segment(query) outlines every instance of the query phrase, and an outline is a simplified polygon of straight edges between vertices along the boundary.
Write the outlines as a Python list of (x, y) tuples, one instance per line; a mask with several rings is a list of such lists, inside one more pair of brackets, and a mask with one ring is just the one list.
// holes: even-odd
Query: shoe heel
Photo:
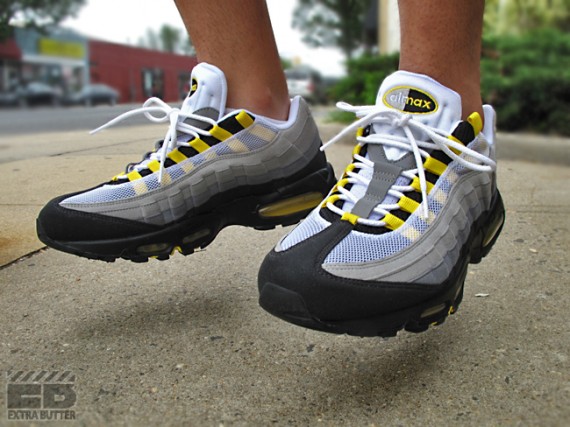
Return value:
[(480, 228), (472, 244), (470, 262), (474, 264), (479, 263), (491, 250), (502, 230), (505, 220), (505, 211), (501, 195), (497, 190), (496, 195), (486, 219)]
[(254, 215), (249, 219), (250, 223), (254, 228), (262, 230), (273, 228), (278, 225), (283, 225), (283, 226), (295, 224), (305, 217), (312, 209), (319, 205), (335, 183), (336, 179), (331, 165), (328, 163), (326, 167), (311, 174), (291, 184), (279, 188), (274, 192), (261, 198), (261, 201), (255, 206)]

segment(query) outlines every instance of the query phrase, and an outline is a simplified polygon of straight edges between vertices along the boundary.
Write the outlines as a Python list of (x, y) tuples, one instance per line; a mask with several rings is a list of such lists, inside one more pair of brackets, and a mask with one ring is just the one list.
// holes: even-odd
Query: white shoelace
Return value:
[[(475, 171), (488, 172), (496, 169), (496, 162), (490, 158), (468, 147), (449, 138), (449, 133), (429, 126), (413, 119), (412, 115), (390, 110), (381, 109), (377, 106), (354, 106), (340, 101), (336, 106), (345, 111), (355, 113), (359, 119), (350, 125), (320, 148), (323, 150), (342, 139), (345, 135), (354, 133), (357, 128), (366, 126), (374, 123), (390, 125), (403, 130), (405, 136), (372, 133), (366, 136), (360, 136), (356, 138), (361, 147), (367, 144), (378, 144), (390, 147), (394, 147), (412, 152), (416, 162), (416, 169), (403, 171), (402, 175), (411, 180), (418, 176), (422, 198), (421, 206), (423, 218), (428, 218), (427, 185), (423, 163), (425, 158), (429, 157), (429, 153), (425, 150), (440, 150), (465, 167)], [(355, 172), (347, 171), (347, 177), (349, 184), (364, 184), (367, 188), (371, 180)], [(393, 185), (387, 193), (399, 199), (407, 192), (415, 190), (411, 185), (403, 186)], [(374, 163), (363, 156), (355, 154), (355, 168), (361, 169), (366, 168), (373, 169)], [(340, 200), (356, 203), (359, 198), (342, 186), (339, 186)], [(400, 208), (397, 204), (386, 205), (380, 204), (372, 210), (383, 217), (391, 211)], [(362, 218), (358, 218), (358, 223), (375, 226), (384, 226), (385, 222)], [(418, 141), (411, 130), (418, 130), (428, 136), (431, 141)], [(328, 201), (327, 208), (341, 216), (346, 212)], [(460, 154), (456, 154), (452, 149), (457, 150)]]
[[(152, 122), (159, 123), (170, 121), (170, 125), (165, 136), (160, 150), (152, 153), (141, 162), (132, 166), (134, 170), (140, 171), (145, 168), (148, 163), (153, 160), (157, 160), (160, 164), (158, 181), (162, 182), (165, 161), (169, 152), (179, 146), (189, 146), (188, 142), (178, 141), (178, 132), (191, 136), (190, 140), (201, 135), (207, 136), (211, 134), (203, 129), (184, 123), (182, 119), (190, 118), (213, 126), (217, 125), (215, 121), (206, 117), (189, 113), (182, 113), (180, 109), (171, 107), (159, 98), (153, 97), (148, 99), (143, 103), (142, 107), (128, 111), (120, 115), (101, 126), (91, 131), (90, 135), (112, 126), (134, 115), (143, 114)], [(155, 116), (150, 113), (163, 113), (163, 116)]]

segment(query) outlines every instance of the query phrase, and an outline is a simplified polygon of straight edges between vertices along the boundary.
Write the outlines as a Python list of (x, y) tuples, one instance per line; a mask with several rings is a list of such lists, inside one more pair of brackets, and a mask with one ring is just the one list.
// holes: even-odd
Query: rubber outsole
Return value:
[(336, 181), (331, 164), (327, 164), (326, 168), (317, 171), (297, 181), (264, 194), (241, 197), (219, 205), (207, 212), (196, 213), (168, 225), (158, 231), (127, 238), (83, 241), (60, 241), (52, 239), (45, 233), (40, 220), (36, 221), (38, 236), (43, 243), (58, 250), (90, 259), (112, 262), (120, 258), (136, 262), (146, 262), (150, 257), (166, 261), (173, 253), (177, 252), (188, 256), (198, 249), (202, 249), (209, 245), (223, 228), (232, 225), (248, 226), (260, 230), (268, 230), (279, 226), (286, 226), (295, 224), (305, 217), (325, 196)]
[(301, 294), (270, 282), (263, 283), (260, 287), (259, 303), (263, 309), (285, 321), (314, 330), (338, 334), (345, 334), (364, 337), (392, 337), (402, 330), (417, 333), (426, 331), (432, 326), (444, 323), (448, 316), (457, 312), (463, 298), (465, 277), (469, 263), (478, 263), (488, 254), (498, 238), (505, 221), (505, 213), (501, 195), (497, 192), (490, 210), (485, 213), (473, 224), (469, 238), (462, 250), (462, 254), (452, 272), (442, 293), (418, 304), (401, 310), (372, 317), (356, 319), (320, 319), (311, 313)]

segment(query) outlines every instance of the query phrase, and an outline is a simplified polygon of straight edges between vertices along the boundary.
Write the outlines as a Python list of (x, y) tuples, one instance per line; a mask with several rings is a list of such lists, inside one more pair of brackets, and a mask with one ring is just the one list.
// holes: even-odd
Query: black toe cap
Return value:
[(64, 207), (60, 203), (64, 200), (78, 193), (74, 193), (58, 197), (50, 201), (40, 212), (37, 219), (37, 227), (38, 235), (43, 242), (50, 244), (46, 240), (70, 242), (68, 241), (81, 241), (128, 238), (139, 234), (152, 232), (156, 230), (156, 226), (94, 213), (84, 212)]
[[(414, 306), (442, 292), (445, 286), (401, 283), (377, 282), (351, 279), (335, 276), (324, 270), (321, 266), (328, 253), (352, 230), (352, 225), (345, 221), (337, 221), (316, 235), (284, 251), (278, 252), (273, 251), (267, 255), (260, 269), (258, 280), (259, 289), (261, 294), (266, 285), (277, 286), (283, 290), (279, 293), (272, 293), (274, 301), (264, 301), (263, 307), (277, 316), (288, 308), (280, 305), (288, 305), (291, 301), (300, 303), (294, 305), (315, 318), (325, 321), (359, 319), (382, 315)], [(295, 297), (279, 301), (280, 296), (286, 289), (288, 296), (295, 295)], [(271, 294), (265, 291), (265, 295)]]

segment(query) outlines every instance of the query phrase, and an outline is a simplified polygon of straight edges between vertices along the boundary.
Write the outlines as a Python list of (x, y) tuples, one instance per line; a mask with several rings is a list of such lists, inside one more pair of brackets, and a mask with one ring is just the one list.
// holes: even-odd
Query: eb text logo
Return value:
[(42, 421), (55, 420), (75, 420), (75, 412), (72, 408), (76, 405), (77, 398), (75, 390), (75, 375), (70, 371), (9, 371), (6, 376), (7, 390), (6, 398), (7, 408), (7, 415), (9, 420), (38, 420)]

